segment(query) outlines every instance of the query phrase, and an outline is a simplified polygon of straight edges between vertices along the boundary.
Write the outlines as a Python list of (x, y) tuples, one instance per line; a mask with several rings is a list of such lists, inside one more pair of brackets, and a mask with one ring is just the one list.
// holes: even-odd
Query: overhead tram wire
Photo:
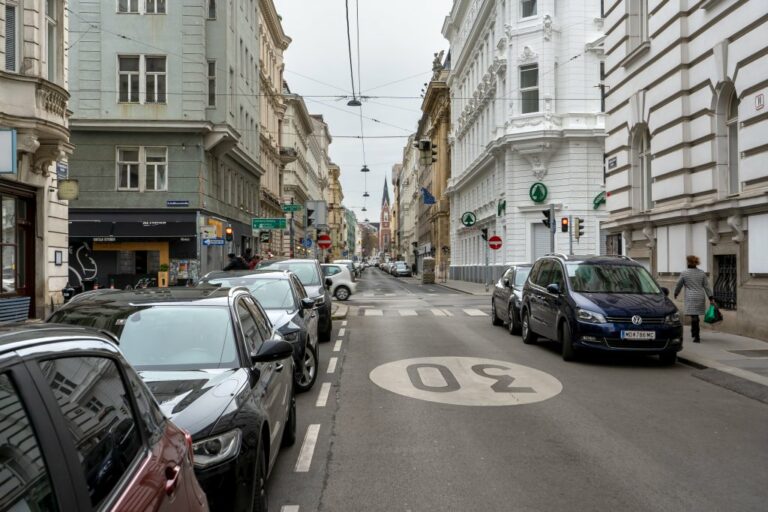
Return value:
[(349, 60), (350, 73), (352, 89), (353, 99), (348, 102), (348, 106), (362, 106), (356, 96), (355, 90), (354, 75), (353, 67), (352, 50), (350, 27), (349, 14), (349, 6), (348, 4), (349, 0), (345, 0), (346, 25), (347, 33), (348, 50)]
[[(369, 172), (365, 149), (365, 140), (362, 108), (363, 110), (362, 103), (359, 107), (359, 116), (361, 139), (360, 137), (363, 162), (363, 166), (361, 170), (363, 172), (364, 180), (364, 192), (363, 201), (364, 203), (362, 211), (366, 211), (367, 201), (367, 176)], [(355, 0), (356, 30), (357, 69), (358, 71), (358, 91), (362, 89), (361, 66), (360, 39), (359, 6), (359, 0)]]

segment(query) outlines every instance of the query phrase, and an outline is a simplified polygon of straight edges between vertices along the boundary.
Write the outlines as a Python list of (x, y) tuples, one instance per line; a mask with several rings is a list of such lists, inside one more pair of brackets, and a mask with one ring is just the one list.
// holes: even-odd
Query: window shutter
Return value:
[(16, 63), (16, 56), (17, 50), (16, 46), (17, 38), (16, 6), (6, 5), (5, 10), (5, 70), (14, 72), (17, 70)]

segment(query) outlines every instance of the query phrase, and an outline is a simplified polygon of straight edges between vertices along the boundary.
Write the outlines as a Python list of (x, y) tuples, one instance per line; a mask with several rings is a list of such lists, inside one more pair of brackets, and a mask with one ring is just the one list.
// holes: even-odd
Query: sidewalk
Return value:
[(457, 291), (473, 295), (489, 296), (492, 294), (493, 284), (489, 285), (487, 292), (485, 285), (481, 283), (475, 283), (466, 281), (454, 280), (449, 279), (445, 282), (436, 280), (435, 284)]

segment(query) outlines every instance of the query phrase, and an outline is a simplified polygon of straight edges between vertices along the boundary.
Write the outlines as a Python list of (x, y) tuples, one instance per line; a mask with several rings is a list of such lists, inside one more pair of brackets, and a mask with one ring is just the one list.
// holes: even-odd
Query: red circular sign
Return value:
[(502, 246), (502, 238), (497, 235), (493, 235), (495, 236), (490, 237), (488, 241), (488, 245), (490, 249), (497, 250), (501, 248)]
[(322, 249), (326, 249), (330, 248), (332, 244), (330, 236), (327, 234), (319, 234), (317, 240), (318, 247)]

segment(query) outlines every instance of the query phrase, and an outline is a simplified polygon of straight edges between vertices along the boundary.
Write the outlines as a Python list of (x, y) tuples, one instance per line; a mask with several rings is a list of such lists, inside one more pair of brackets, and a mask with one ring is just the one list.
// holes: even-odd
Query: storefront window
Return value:
[(2, 217), (1, 221), (2, 229), (2, 242), (0, 245), (0, 263), (2, 266), (2, 293), (16, 292), (16, 229), (17, 231), (16, 199), (12, 197), (2, 196)]

